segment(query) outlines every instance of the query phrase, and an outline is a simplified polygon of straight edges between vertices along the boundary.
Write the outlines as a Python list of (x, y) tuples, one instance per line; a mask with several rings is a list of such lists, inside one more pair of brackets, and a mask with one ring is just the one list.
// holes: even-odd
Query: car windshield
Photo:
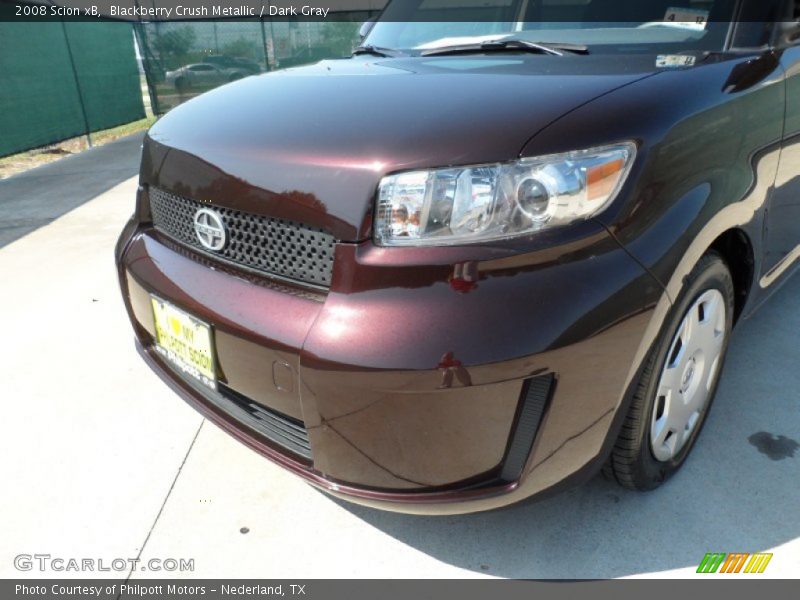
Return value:
[(718, 51), (724, 48), (737, 0), (392, 0), (364, 43), (377, 48), (392, 49), (414, 54), (433, 49), (465, 44), (479, 44), (486, 41), (511, 39), (550, 44), (576, 44), (588, 46), (592, 52), (635, 53), (697, 51)]

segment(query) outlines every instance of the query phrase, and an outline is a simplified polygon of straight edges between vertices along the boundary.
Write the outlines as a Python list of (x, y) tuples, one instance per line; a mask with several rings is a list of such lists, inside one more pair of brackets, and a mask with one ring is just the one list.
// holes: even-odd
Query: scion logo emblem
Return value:
[(215, 211), (208, 209), (200, 209), (195, 213), (194, 220), (194, 228), (196, 236), (202, 245), (209, 250), (218, 251), (225, 247), (227, 239), (227, 234), (221, 216)]

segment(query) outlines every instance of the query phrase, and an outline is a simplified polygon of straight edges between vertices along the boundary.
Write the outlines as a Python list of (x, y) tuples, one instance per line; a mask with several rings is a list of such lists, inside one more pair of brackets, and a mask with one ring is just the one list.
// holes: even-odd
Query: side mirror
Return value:
[(375, 19), (369, 19), (363, 23), (360, 27), (358, 33), (360, 40), (364, 40), (370, 32), (376, 23)]
[(738, 93), (751, 88), (759, 84), (780, 68), (780, 60), (775, 52), (770, 51), (761, 55), (760, 57), (738, 64), (731, 72), (722, 90), (724, 93), (731, 94)]

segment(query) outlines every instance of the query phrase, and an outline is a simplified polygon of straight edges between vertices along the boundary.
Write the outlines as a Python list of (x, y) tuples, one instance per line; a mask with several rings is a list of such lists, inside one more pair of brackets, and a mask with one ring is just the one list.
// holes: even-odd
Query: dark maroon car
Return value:
[(510, 0), (488, 16), (475, 7), (468, 22), (423, 22), (423, 1), (392, 2), (353, 57), (247, 78), (203, 95), (172, 110), (151, 129), (145, 141), (135, 215), (123, 231), (116, 253), (121, 285), (141, 354), (157, 373), (205, 416), (254, 449), (329, 493), (382, 508), (412, 512), (470, 512), (498, 507), (584, 480), (602, 468), (626, 488), (654, 489), (682, 465), (701, 430), (718, 383), (732, 328), (790, 276), (800, 257), (800, 55), (795, 1), (715, 0), (682, 3), (591, 0), (575, 3)]

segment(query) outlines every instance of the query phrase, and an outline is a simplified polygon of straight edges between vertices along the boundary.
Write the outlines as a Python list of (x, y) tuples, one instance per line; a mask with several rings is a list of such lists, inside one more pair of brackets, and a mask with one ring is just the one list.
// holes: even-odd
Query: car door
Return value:
[(206, 85), (216, 83), (214, 76), (216, 72), (216, 69), (210, 65), (202, 64), (198, 64), (191, 67), (190, 68), (193, 78), (193, 82), (202, 85)]
[(209, 84), (214, 85), (218, 85), (226, 81), (225, 69), (219, 66), (215, 65), (209, 65), (211, 68), (208, 75), (209, 79)]
[[(778, 173), (774, 191), (770, 200), (766, 222), (766, 242), (762, 278), (762, 286), (766, 286), (778, 279), (781, 275), (795, 265), (800, 257), (800, 37), (782, 51), (781, 62), (786, 74), (786, 85), (787, 95), (784, 136)], [(800, 0), (792, 0), (795, 19), (800, 17)]]
[(203, 73), (201, 65), (191, 65), (186, 68), (189, 79), (193, 85), (199, 85), (204, 83)]

